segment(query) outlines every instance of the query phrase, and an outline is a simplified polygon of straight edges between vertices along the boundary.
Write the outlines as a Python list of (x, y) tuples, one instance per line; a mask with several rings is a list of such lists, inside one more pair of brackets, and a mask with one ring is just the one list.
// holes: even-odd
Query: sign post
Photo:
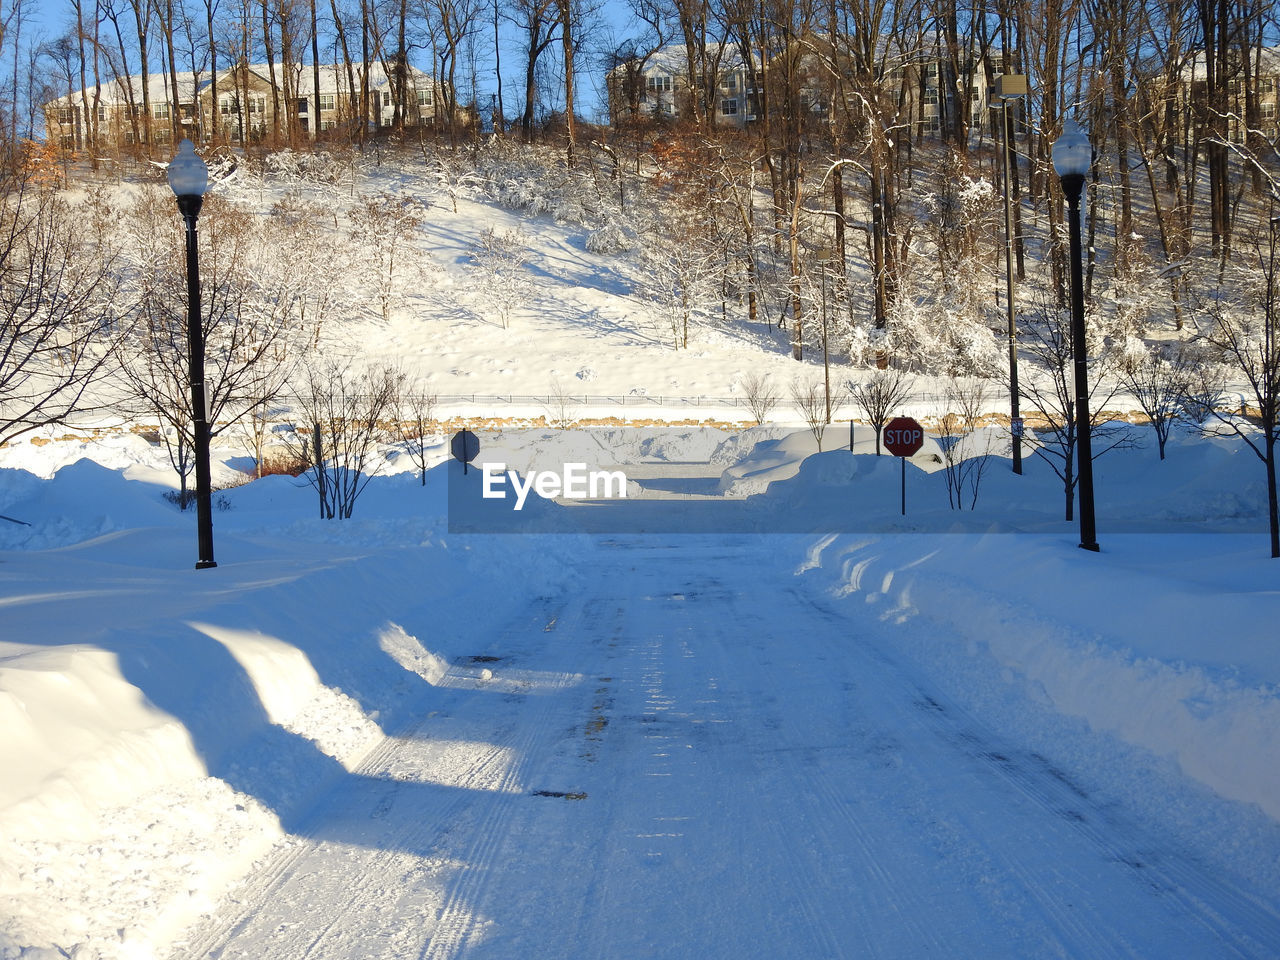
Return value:
[(901, 513), (905, 517), (905, 459), (915, 454), (923, 446), (924, 430), (917, 421), (909, 417), (896, 417), (886, 424), (883, 432), (885, 448), (889, 454), (899, 458), (901, 470)]
[(454, 458), (462, 462), (464, 466), (464, 475), (467, 471), (467, 466), (479, 453), (479, 439), (475, 434), (465, 428), (455, 433), (451, 440), (451, 453)]

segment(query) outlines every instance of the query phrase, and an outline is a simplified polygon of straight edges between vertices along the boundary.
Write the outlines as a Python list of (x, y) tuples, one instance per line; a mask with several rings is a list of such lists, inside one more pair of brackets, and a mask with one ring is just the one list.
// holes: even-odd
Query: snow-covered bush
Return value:
[(363, 162), (358, 153), (352, 150), (322, 150), (298, 152), (286, 148), (268, 154), (264, 159), (262, 172), (264, 176), (292, 182), (306, 182), (331, 186), (347, 184), (357, 175)]
[(483, 233), (472, 255), (479, 282), (480, 292), (485, 302), (497, 315), (504, 329), (509, 326), (511, 313), (518, 304), (527, 302), (532, 295), (533, 287), (525, 266), (530, 257), (528, 237), (518, 230), (512, 230), (499, 234), (491, 228)]
[(916, 219), (925, 237), (933, 247), (942, 280), (948, 282), (973, 270), (972, 262), (983, 257), (982, 241), (993, 239), (997, 228), (1000, 198), (990, 181), (968, 174), (966, 159), (955, 153), (951, 153), (938, 168), (931, 188), (916, 189), (911, 195)]
[(415, 198), (384, 193), (368, 197), (348, 212), (352, 239), (363, 251), (360, 261), (367, 269), (366, 283), (378, 302), (384, 319), (389, 319), (391, 310), (400, 303), (406, 294), (423, 275), (425, 266), (423, 251), (411, 242), (424, 221), (425, 204)]
[(585, 247), (588, 252), (603, 255), (613, 255), (634, 250), (636, 245), (635, 233), (618, 221), (611, 219), (599, 227), (588, 232), (585, 239)]

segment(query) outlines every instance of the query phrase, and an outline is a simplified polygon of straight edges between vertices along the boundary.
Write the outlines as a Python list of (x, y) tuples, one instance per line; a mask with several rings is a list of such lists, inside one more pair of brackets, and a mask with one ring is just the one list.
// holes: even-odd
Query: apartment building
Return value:
[[(617, 65), (606, 77), (610, 122), (615, 126), (628, 122), (689, 117), (693, 96), (706, 86), (714, 87), (711, 97), (701, 100), (719, 125), (741, 128), (761, 118), (763, 91), (752, 86), (743, 58), (726, 44), (706, 59), (715, 78), (691, 88), (688, 57), (684, 45), (671, 45), (645, 58), (635, 58)], [(939, 134), (946, 119), (967, 110), (966, 122), (973, 126), (989, 122), (988, 106), (995, 101), (993, 83), (1000, 70), (990, 61), (999, 56), (966, 49), (957, 58), (944, 57), (937, 36), (924, 35), (915, 49), (887, 51), (881, 58), (880, 91), (901, 122), (920, 134)], [(840, 61), (822, 53), (827, 42), (822, 38), (809, 38), (795, 70), (800, 88), (800, 100), (811, 114), (820, 119), (830, 110), (829, 69), (823, 64)], [(754, 73), (757, 80), (778, 67), (776, 58), (757, 67)]]
[[(186, 72), (149, 74), (145, 91), (141, 75), (119, 78), (82, 91), (73, 91), (44, 105), (47, 138), (67, 149), (87, 149), (96, 133), (98, 149), (127, 147), (148, 140), (154, 144), (171, 143), (175, 134), (199, 143), (216, 137), (229, 142), (260, 142), (276, 129), (312, 140), (329, 130), (364, 121), (372, 130), (393, 125), (396, 115), (393, 81), (381, 63), (352, 64), (350, 76), (344, 65), (321, 65), (318, 86), (312, 65), (275, 66), (275, 85), (267, 64), (241, 64), (218, 71), (215, 85), (211, 75)], [(407, 102), (400, 121), (409, 128), (434, 124), (440, 101), (440, 87), (428, 74), (409, 65), (406, 72)], [(367, 108), (360, 109), (361, 91), (367, 82)], [(293, 96), (284, 97), (285, 86)]]

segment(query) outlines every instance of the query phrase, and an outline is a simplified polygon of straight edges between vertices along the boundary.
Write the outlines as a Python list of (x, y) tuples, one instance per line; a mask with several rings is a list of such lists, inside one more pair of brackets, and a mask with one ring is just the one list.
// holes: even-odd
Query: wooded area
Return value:
[[(143, 320), (143, 358), (181, 335), (181, 313), (169, 280), (146, 280), (163, 255), (128, 276), (157, 311), (124, 318), (113, 293), (122, 279), (109, 233), (73, 230), (74, 206), (56, 191), (94, 168), (93, 179), (145, 177), (183, 132), (180, 111), (149, 102), (148, 70), (201, 74), (214, 84), (223, 65), (265, 60), (273, 94), (287, 101), (322, 58), (342, 66), (354, 94), (360, 65), (380, 63), (396, 99), (392, 124), (341, 128), (310, 145), (279, 124), (248, 149), (209, 137), (201, 148), (214, 161), (269, 172), (281, 146), (317, 151), (316, 162), (343, 176), (392, 154), (429, 172), (443, 198), (466, 192), (583, 224), (589, 250), (634, 253), (645, 265), (637, 292), (663, 321), (675, 349), (687, 349), (701, 327), (742, 325), (772, 332), (795, 359), (984, 380), (1011, 387), (1007, 355), (1019, 352), (1032, 371), (1019, 389), (1071, 452), (1065, 203), (1049, 154), (1068, 117), (1080, 121), (1095, 148), (1084, 204), (1089, 350), (1099, 416), (1120, 389), (1147, 405), (1153, 424), (1193, 409), (1250, 439), (1274, 476), (1280, 370), (1276, 323), (1278, 22), (1270, 4), (1208, 0), (1151, 3), (1011, 2), (962, 8), (953, 0), (900, 4), (634, 0), (627, 34), (616, 30), (616, 10), (568, 0), (370, 0), (318, 9), (315, 0), (73, 1), (61, 37), (32, 45), (30, 3), (0, 5), (5, 236), (0, 265), (24, 283), (6, 282), (4, 401), (37, 406), (0, 430), (0, 438), (67, 415), (86, 380), (102, 374), (110, 348), (84, 349), (95, 330), (107, 345)], [(247, 265), (232, 260), (211, 311), (278, 361), (284, 328), (302, 345), (321, 305), (335, 302), (335, 277), (302, 273), (267, 252), (286, 235), (310, 244), (323, 210), (286, 208), (253, 233), (212, 204), (213, 235), (249, 237), (265, 251)], [(414, 204), (383, 194), (359, 199), (335, 226), (367, 268), (359, 287), (387, 318), (406, 296), (399, 271), (417, 269)], [(110, 154), (39, 142), (42, 105), (59, 96), (95, 124), (94, 92), (108, 79), (130, 85), (139, 77), (132, 150)], [(651, 58), (674, 45), (684, 56), (670, 114), (615, 109), (612, 125), (573, 112), (611, 76), (634, 108)], [(527, 272), (519, 235), (493, 236), (474, 253), (504, 328)], [(437, 123), (411, 129), (402, 120), (407, 65), (413, 62), (447, 90)], [(726, 126), (715, 109), (729, 56), (745, 69), (750, 120)], [(165, 218), (143, 206), (124, 211), (98, 192), (96, 216), (136, 224)], [(37, 390), (27, 369), (49, 378), (48, 356), (81, 358)], [(999, 99), (998, 78), (1026, 75), (1029, 93)], [(75, 297), (40, 299), (76, 270)], [(502, 83), (502, 63), (518, 59), (519, 92)], [(135, 383), (179, 376), (144, 362)], [(934, 124), (905, 106), (913, 94), (930, 103)]]

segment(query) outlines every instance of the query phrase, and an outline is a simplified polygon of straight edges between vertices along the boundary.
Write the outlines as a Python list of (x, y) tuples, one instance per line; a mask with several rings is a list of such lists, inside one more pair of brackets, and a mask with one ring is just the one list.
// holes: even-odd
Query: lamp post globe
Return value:
[(1053, 166), (1060, 178), (1069, 209), (1071, 295), (1077, 465), (1077, 485), (1079, 504), (1080, 548), (1096, 552), (1100, 549), (1096, 537), (1092, 464), (1091, 435), (1083, 281), (1080, 213), (1084, 181), (1093, 164), (1092, 146), (1086, 134), (1073, 119), (1064, 123), (1062, 134), (1052, 147)]
[(1075, 120), (1069, 118), (1064, 122), (1062, 133), (1052, 146), (1052, 160), (1054, 168), (1060, 178), (1064, 180), (1069, 177), (1076, 176), (1083, 178), (1091, 170), (1093, 161), (1093, 148), (1088, 136)]
[(210, 433), (204, 377), (205, 347), (201, 315), (197, 223), (204, 195), (208, 187), (208, 168), (195, 152), (193, 143), (185, 138), (168, 166), (167, 177), (186, 227), (186, 246), (188, 293), (187, 333), (189, 356), (189, 380), (191, 403), (193, 452), (195, 464), (198, 547), (197, 570), (216, 567), (213, 550), (211, 494)]
[(166, 177), (176, 197), (193, 196), (203, 197), (208, 188), (208, 169), (206, 164), (195, 152), (193, 143), (187, 138), (180, 142), (178, 152), (168, 165)]

